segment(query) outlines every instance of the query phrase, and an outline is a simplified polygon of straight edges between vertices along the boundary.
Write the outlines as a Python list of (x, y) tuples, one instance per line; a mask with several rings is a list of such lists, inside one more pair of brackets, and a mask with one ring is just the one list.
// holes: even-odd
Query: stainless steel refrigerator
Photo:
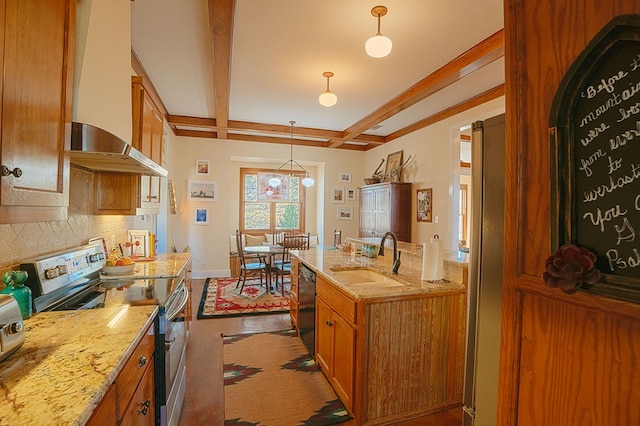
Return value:
[(498, 369), (499, 369), (504, 237), (505, 132), (504, 121), (504, 114), (482, 121), (474, 122), (472, 135), (471, 188), (472, 195), (471, 210), (472, 218), (470, 251), (467, 334), (467, 345), (463, 402), (464, 406), (463, 426), (495, 426), (497, 415)]

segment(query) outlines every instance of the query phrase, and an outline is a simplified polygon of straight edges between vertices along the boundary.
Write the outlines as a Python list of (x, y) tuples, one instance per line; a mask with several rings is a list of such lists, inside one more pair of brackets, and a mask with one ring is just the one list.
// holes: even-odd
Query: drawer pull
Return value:
[(141, 407), (137, 412), (138, 415), (142, 414), (142, 415), (146, 416), (148, 412), (148, 410), (150, 406), (151, 400), (149, 399), (148, 398), (145, 402), (140, 404), (140, 408)]
[(138, 367), (140, 368), (146, 365), (147, 361), (146, 357), (143, 355), (139, 357)]

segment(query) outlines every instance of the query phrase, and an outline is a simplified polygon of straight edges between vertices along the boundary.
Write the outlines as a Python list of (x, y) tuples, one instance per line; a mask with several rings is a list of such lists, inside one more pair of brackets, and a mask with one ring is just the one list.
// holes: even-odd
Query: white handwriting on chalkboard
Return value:
[(627, 119), (633, 115), (640, 113), (640, 102), (639, 102), (634, 105), (631, 106), (627, 109), (620, 108), (619, 111), (621, 115), (621, 116), (617, 121), (617, 122), (621, 122)]
[(633, 255), (629, 256), (626, 260), (620, 258), (617, 249), (611, 249), (607, 251), (606, 256), (608, 260), (610, 268), (614, 272), (616, 268), (619, 269), (625, 269), (629, 267), (634, 268), (640, 265), (640, 254), (638, 249), (633, 248)]
[(622, 103), (619, 93), (614, 93), (605, 103), (599, 106), (594, 110), (590, 112), (581, 120), (580, 127), (582, 127), (587, 124), (597, 119), (601, 115), (607, 112), (611, 108), (617, 106)]
[(610, 128), (610, 126), (603, 122), (598, 126), (594, 128), (589, 130), (586, 137), (581, 139), (581, 141), (582, 145), (586, 147), (587, 146), (601, 133), (605, 131)]
[(614, 84), (626, 77), (628, 73), (623, 71), (619, 71), (618, 73), (606, 79), (602, 78), (600, 82), (596, 87), (592, 86), (587, 87), (586, 92), (587, 98), (591, 99), (604, 89), (609, 93), (613, 93), (615, 90)]
[(638, 54), (635, 59), (634, 57), (631, 62), (631, 71), (635, 71), (640, 68), (640, 54)]
[(618, 225), (613, 225), (618, 235), (617, 241), (616, 245), (620, 245), (621, 242), (634, 242), (636, 234), (635, 230), (626, 217), (623, 220), (623, 226), (619, 227)]
[(622, 146), (626, 145), (627, 142), (632, 140), (636, 137), (640, 137), (640, 121), (636, 121), (636, 129), (631, 129), (626, 131), (619, 135), (614, 138), (610, 139), (610, 149), (614, 150)]
[(620, 177), (614, 180), (613, 176), (609, 176), (609, 183), (602, 184), (592, 190), (584, 192), (583, 202), (586, 203), (597, 200), (599, 198), (603, 197), (607, 194), (612, 192), (628, 184), (633, 183), (636, 179), (640, 178), (640, 164), (631, 164), (631, 173)]
[(623, 90), (622, 95), (622, 99), (625, 101), (630, 99), (637, 94), (640, 90), (640, 82), (638, 82), (634, 84), (630, 84), (630, 88)]
[(596, 213), (588, 212), (584, 213), (583, 218), (584, 219), (588, 218), (594, 226), (599, 226), (602, 233), (605, 229), (605, 223), (621, 216), (625, 216), (628, 210), (621, 211), (621, 207), (617, 204), (616, 206), (609, 209), (604, 212), (599, 208), (596, 209)]
[(597, 151), (590, 155), (588, 159), (581, 159), (581, 166), (578, 168), (582, 171), (584, 171), (586, 176), (590, 177), (592, 174), (591, 166), (600, 158), (606, 157), (605, 151), (604, 153), (600, 147)]
[(620, 158), (613, 160), (610, 155), (608, 158), (609, 160), (609, 169), (608, 174), (610, 175), (622, 167), (622, 159)]

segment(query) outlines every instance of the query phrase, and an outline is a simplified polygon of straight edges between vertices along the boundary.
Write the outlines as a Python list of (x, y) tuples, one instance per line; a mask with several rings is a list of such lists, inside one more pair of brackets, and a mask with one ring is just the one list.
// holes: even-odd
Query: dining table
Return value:
[(272, 271), (271, 272), (272, 264), (272, 259), (275, 255), (282, 254), (284, 250), (281, 245), (264, 244), (259, 246), (245, 246), (243, 251), (247, 254), (255, 254), (264, 255), (265, 259), (265, 267), (267, 279), (267, 284), (270, 290), (272, 289), (271, 279)]

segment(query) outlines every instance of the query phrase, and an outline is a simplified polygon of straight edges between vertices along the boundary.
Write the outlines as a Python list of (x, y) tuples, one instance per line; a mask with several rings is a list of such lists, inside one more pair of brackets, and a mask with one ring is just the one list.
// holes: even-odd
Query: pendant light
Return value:
[(334, 76), (334, 72), (324, 72), (322, 76), (326, 77), (327, 81), (326, 91), (319, 95), (319, 103), (326, 107), (331, 107), (337, 103), (337, 97), (334, 93), (330, 91), (329, 86), (329, 78)]
[(287, 165), (289, 165), (290, 171), (290, 178), (293, 174), (293, 167), (294, 163), (305, 172), (305, 176), (302, 180), (302, 184), (306, 187), (312, 186), (315, 182), (313, 178), (311, 178), (309, 172), (301, 165), (293, 159), (293, 132), (296, 121), (290, 121), (291, 129), (291, 141), (290, 148), (290, 159), (281, 165), (272, 175), (268, 180), (268, 184), (272, 187), (278, 187), (282, 182), (277, 173)]
[(387, 7), (383, 6), (375, 6), (371, 11), (372, 16), (377, 17), (377, 34), (368, 39), (365, 45), (365, 49), (368, 55), (375, 58), (380, 58), (388, 56), (392, 49), (392, 41), (380, 32), (380, 25), (381, 17), (386, 15), (388, 11)]

